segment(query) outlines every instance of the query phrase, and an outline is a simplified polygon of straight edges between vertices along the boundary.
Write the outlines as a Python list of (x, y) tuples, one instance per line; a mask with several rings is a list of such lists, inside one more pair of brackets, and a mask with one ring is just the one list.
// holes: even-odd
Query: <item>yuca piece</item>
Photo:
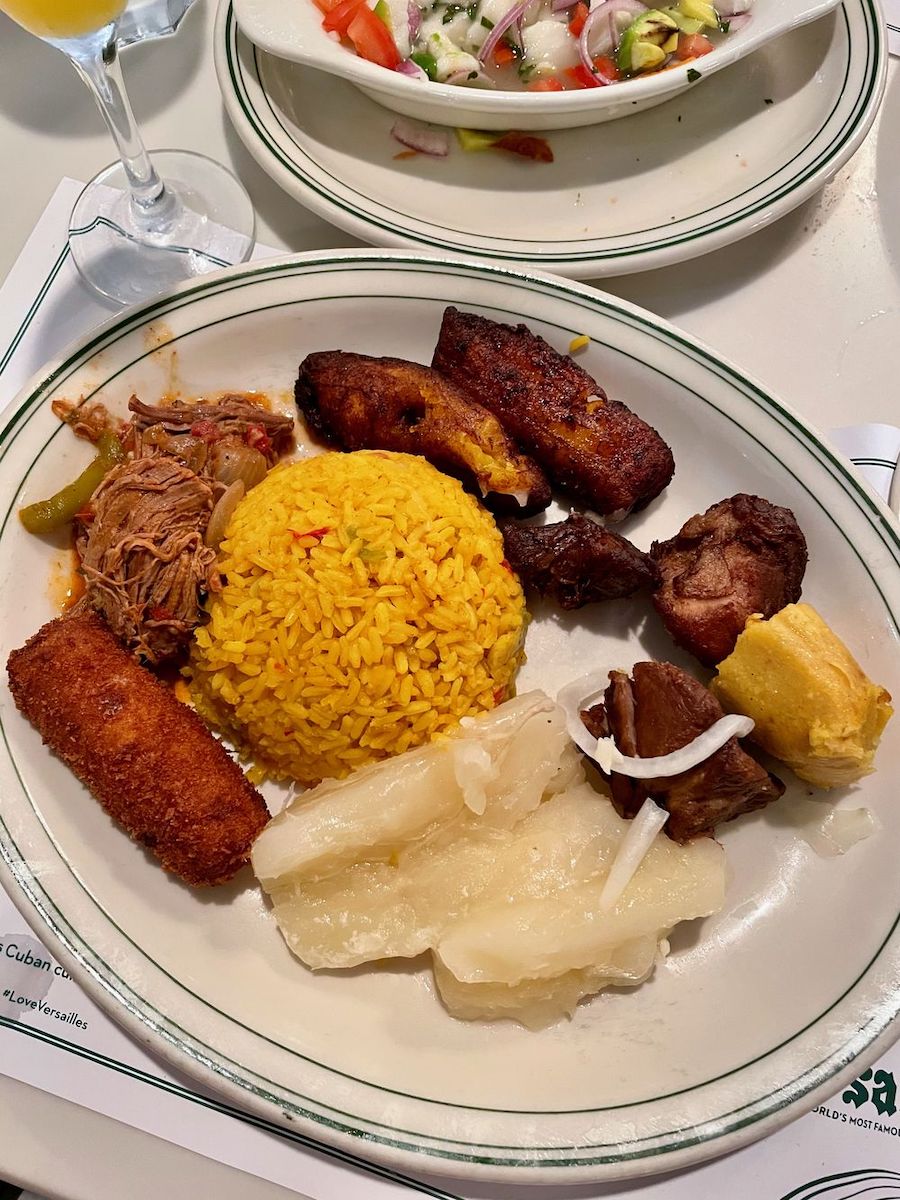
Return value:
[(309, 354), (301, 365), (295, 391), (297, 407), (315, 433), (344, 450), (380, 449), (421, 455), (439, 469), (477, 487), (488, 508), (525, 517), (546, 508), (550, 500), (549, 484), (536, 464), (521, 454), (490, 411), (472, 400), (435, 371), (422, 365), (394, 358), (377, 358), (340, 351), (326, 351)]
[(842, 642), (811, 605), (789, 604), (769, 619), (751, 615), (732, 652), (720, 665), (710, 688), (726, 709), (751, 716), (756, 724), (750, 737), (772, 756), (786, 763), (800, 778), (824, 789), (852, 784), (874, 770), (873, 759), (882, 733), (892, 714), (891, 695), (868, 678)]
[(8, 662), (10, 689), (17, 706), (57, 754), (130, 836), (157, 856), (164, 868), (194, 886), (216, 885), (230, 879), (248, 859), (250, 845), (269, 820), (265, 802), (195, 714), (147, 670), (136, 663), (95, 613), (84, 612), (47, 623), (23, 648), (11, 652)]
[(449, 306), (445, 311), (432, 366), (495, 415), (505, 430), (542, 468), (552, 484), (599, 514), (620, 517), (645, 506), (667, 486), (675, 470), (671, 451), (657, 432), (621, 402), (609, 400), (602, 388), (569, 357), (560, 354), (524, 325), (510, 326)]
[(346, 968), (379, 959), (434, 952), (436, 984), (450, 1013), (465, 1019), (514, 1019), (535, 1029), (571, 1013), (581, 999), (610, 985), (637, 985), (649, 975), (674, 924), (717, 911), (725, 896), (723, 848), (710, 838), (682, 847), (659, 835), (623, 891), (606, 908), (600, 902), (604, 884), (629, 825), (589, 783), (565, 725), (565, 713), (542, 693), (533, 691), (467, 722), (456, 736), (358, 771), (346, 781), (325, 783), (289, 804), (255, 841), (252, 867), (272, 900), (276, 920), (292, 952), (313, 968)]

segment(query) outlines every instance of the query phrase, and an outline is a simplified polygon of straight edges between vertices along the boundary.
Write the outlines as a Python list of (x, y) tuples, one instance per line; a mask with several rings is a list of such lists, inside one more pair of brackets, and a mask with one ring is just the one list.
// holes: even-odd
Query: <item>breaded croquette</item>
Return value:
[(472, 313), (464, 313), (451, 306), (446, 309), (431, 366), (494, 414), (508, 435), (537, 462), (553, 485), (599, 514), (617, 518), (646, 505), (668, 485), (674, 470), (673, 454), (657, 432), (624, 405), (608, 398), (600, 386), (571, 358), (559, 353), (524, 325), (509, 326)]
[(238, 766), (190, 708), (177, 700), (172, 691), (132, 658), (96, 614), (84, 611), (46, 623), (22, 648), (11, 652), (7, 665), (11, 692), (17, 706), (55, 752), (130, 836), (157, 856), (164, 868), (191, 885), (204, 886), (226, 882), (248, 861), (251, 844), (269, 820), (265, 803)]
[(312, 352), (301, 364), (295, 390), (298, 408), (313, 431), (344, 450), (379, 449), (421, 455), (439, 469), (474, 487), (491, 510), (519, 516), (533, 515), (550, 504), (550, 488), (541, 470), (517, 448), (492, 414), (430, 368), (400, 359), (371, 357), (342, 351)]

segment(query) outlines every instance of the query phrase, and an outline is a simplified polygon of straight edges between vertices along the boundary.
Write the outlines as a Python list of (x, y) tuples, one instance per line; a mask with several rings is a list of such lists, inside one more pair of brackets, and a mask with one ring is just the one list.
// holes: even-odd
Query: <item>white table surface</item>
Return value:
[[(881, 116), (860, 151), (822, 193), (772, 226), (712, 255), (664, 270), (597, 282), (599, 286), (661, 314), (732, 357), (786, 402), (823, 429), (869, 421), (900, 423), (900, 154), (900, 77), (892, 62)], [(0, 1176), (50, 1197), (83, 1200), (215, 1197), (219, 1200), (287, 1200), (296, 1194), (225, 1167), (0, 1076)], [(0, 151), (3, 173), (0, 219), (0, 279), (7, 273), (61, 177), (89, 178), (111, 158), (111, 142), (86, 90), (60, 56), (0, 15)], [(128, 50), (123, 60), (133, 104), (149, 147), (179, 147), (201, 151), (231, 164), (246, 184), (258, 212), (258, 239), (291, 251), (358, 244), (284, 196), (249, 156), (230, 127), (221, 105), (212, 60), (213, 5), (199, 0), (176, 39)]]

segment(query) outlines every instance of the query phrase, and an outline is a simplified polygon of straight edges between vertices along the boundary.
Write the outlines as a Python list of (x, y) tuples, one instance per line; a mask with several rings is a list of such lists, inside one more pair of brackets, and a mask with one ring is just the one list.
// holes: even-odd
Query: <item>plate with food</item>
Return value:
[(395, 247), (425, 247), (476, 254), (483, 259), (580, 277), (621, 274), (669, 265), (715, 250), (766, 226), (815, 194), (854, 153), (872, 123), (883, 91), (887, 58), (882, 20), (874, 0), (848, 0), (833, 14), (785, 35), (669, 103), (598, 129), (553, 130), (537, 136), (529, 125), (511, 124), (506, 134), (447, 130), (396, 116), (368, 99), (348, 81), (266, 53), (241, 33), (231, 3), (221, 4), (215, 34), (216, 73), (229, 117), (251, 154), (284, 190), (320, 216), (366, 242)]
[(900, 534), (888, 511), (810, 428), (739, 369), (648, 313), (585, 287), (445, 257), (345, 250), (237, 267), (118, 316), (37, 375), (9, 411), (0, 453), (4, 586), (30, 598), (3, 623), (2, 881), (40, 936), (95, 999), (145, 1045), (237, 1106), (348, 1152), (396, 1168), (507, 1182), (577, 1183), (671, 1170), (747, 1143), (807, 1110), (874, 1059), (896, 1037), (898, 935), (893, 863), (900, 822), (893, 792), (900, 751), (890, 697), (900, 689)]

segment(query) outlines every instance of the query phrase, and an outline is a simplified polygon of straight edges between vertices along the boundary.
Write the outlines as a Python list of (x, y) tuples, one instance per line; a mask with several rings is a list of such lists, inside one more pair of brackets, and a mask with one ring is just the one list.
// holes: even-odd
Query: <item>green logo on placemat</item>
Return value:
[(897, 1088), (892, 1073), (881, 1070), (874, 1072), (868, 1068), (842, 1095), (842, 1099), (845, 1103), (852, 1104), (858, 1109), (870, 1102), (881, 1116), (893, 1116), (897, 1111)]

